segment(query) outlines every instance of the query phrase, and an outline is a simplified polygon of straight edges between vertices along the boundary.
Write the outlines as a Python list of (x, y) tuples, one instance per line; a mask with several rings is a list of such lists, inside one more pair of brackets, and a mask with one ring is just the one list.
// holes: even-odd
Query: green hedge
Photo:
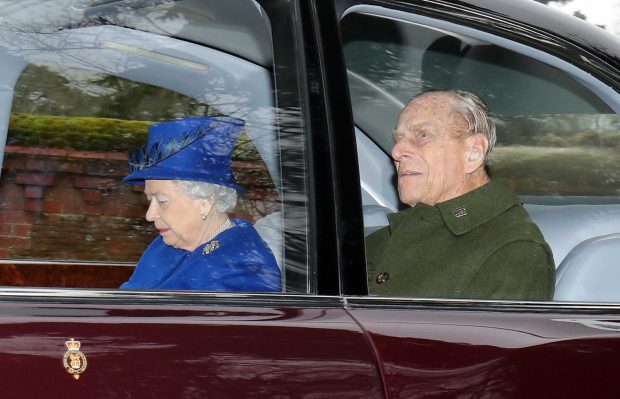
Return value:
[(510, 179), (519, 193), (531, 195), (573, 195), (616, 196), (620, 195), (620, 152), (615, 148), (570, 147), (566, 148), (515, 146), (497, 147), (493, 150), (490, 166), (491, 175), (495, 177), (505, 177)]
[(129, 121), (116, 119), (89, 117), (77, 117), (47, 116), (20, 114), (12, 114), (9, 127), (8, 143), (12, 145), (48, 147), (79, 150), (100, 151), (115, 151), (126, 152), (136, 148), (145, 142), (148, 132), (148, 126), (154, 122), (142, 121)]
[[(58, 148), (74, 150), (97, 151), (109, 151), (128, 152), (140, 147), (147, 141), (148, 127), (156, 121), (133, 121), (108, 118), (35, 115), (13, 113), (10, 118), (8, 141), (9, 145)], [(234, 151), (233, 158), (237, 160), (253, 160), (260, 159), (248, 137), (242, 134)]]

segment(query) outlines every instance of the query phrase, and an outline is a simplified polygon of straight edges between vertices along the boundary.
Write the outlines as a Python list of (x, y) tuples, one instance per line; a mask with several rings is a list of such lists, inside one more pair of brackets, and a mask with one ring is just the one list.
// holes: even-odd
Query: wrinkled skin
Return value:
[[(192, 251), (207, 241), (212, 233), (225, 221), (227, 216), (217, 211), (212, 202), (204, 198), (198, 199), (191, 198), (179, 188), (171, 180), (145, 180), (145, 191), (149, 205), (145, 219), (153, 223), (166, 244), (181, 249)], [(206, 220), (202, 219), (202, 214), (206, 215)]]
[(455, 98), (448, 93), (427, 93), (414, 99), (402, 110), (394, 134), (394, 143), (392, 154), (397, 173), (400, 201), (413, 207), (419, 202), (432, 205), (457, 197), (485, 184), (489, 181), (484, 169), (484, 158), (488, 145), (486, 137), (480, 133), (466, 135), (467, 123), (464, 118), (453, 110)]

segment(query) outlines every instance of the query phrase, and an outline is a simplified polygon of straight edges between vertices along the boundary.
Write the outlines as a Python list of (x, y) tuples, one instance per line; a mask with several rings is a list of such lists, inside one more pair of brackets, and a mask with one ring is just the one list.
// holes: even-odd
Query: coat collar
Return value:
[(459, 236), (468, 232), (491, 220), (516, 205), (521, 205), (522, 203), (519, 197), (510, 189), (506, 180), (502, 179), (496, 179), (470, 192), (450, 200), (435, 205), (437, 206), (445, 224), (454, 235)]

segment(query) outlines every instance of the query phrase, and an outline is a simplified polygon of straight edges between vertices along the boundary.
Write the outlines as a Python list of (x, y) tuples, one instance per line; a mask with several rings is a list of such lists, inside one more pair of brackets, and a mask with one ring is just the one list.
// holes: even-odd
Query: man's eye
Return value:
[(429, 132), (419, 132), (416, 136), (416, 140), (419, 142), (426, 142), (430, 140), (432, 136)]

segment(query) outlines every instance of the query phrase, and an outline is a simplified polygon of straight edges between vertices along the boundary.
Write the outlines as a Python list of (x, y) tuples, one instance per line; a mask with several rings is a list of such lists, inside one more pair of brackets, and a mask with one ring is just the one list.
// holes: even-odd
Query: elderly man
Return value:
[(439, 91), (423, 93), (408, 103), (401, 112), (395, 132), (392, 154), (397, 173), (400, 200), (411, 207), (389, 216), (389, 225), (368, 237), (366, 243), (370, 294), (383, 296), (533, 300), (547, 300), (553, 297), (555, 271), (552, 254), (540, 231), (522, 207), (519, 197), (501, 180), (491, 181), (485, 170), (485, 161), (495, 142), (495, 126), (484, 103), (472, 93)]

